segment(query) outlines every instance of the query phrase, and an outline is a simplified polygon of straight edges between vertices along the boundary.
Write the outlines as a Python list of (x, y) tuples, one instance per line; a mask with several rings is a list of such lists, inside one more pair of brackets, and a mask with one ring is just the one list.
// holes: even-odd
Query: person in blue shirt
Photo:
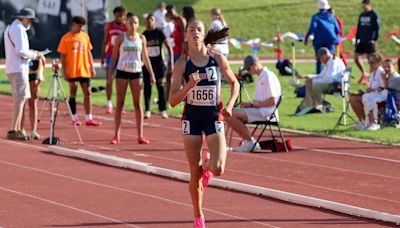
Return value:
[[(324, 47), (328, 48), (331, 53), (335, 53), (336, 46), (340, 41), (340, 37), (336, 34), (339, 34), (341, 30), (334, 16), (326, 10), (331, 8), (327, 0), (320, 0), (317, 7), (320, 11), (312, 16), (311, 22), (307, 33), (305, 39), (305, 45), (307, 45), (310, 34), (314, 34), (313, 47), (314, 45), (315, 55), (320, 48)], [(322, 65), (319, 59), (317, 57), (316, 72), (318, 75), (322, 69)]]
[(368, 77), (368, 72), (365, 68), (361, 61), (361, 56), (366, 54), (367, 56), (376, 52), (376, 43), (378, 39), (379, 35), (380, 25), (380, 20), (379, 16), (376, 12), (372, 7), (370, 0), (362, 0), (363, 11), (360, 15), (358, 21), (356, 37), (355, 52), (354, 58), (357, 65), (362, 73), (362, 75), (358, 81), (360, 84), (366, 81)]

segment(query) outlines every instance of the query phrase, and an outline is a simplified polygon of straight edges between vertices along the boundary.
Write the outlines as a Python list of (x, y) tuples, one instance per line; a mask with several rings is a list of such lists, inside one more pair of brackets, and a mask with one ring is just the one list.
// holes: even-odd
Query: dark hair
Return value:
[(118, 6), (114, 8), (113, 13), (113, 14), (120, 13), (125, 13), (126, 11), (124, 7), (122, 6)]
[(221, 43), (223, 40), (229, 36), (229, 27), (226, 26), (221, 29), (217, 30), (212, 29), (208, 31), (208, 32), (204, 40), (205, 45), (211, 44), (212, 45)]
[[(226, 26), (221, 29), (213, 29), (209, 30), (204, 40), (205, 45), (207, 46), (208, 44), (212, 45), (221, 43), (223, 40), (229, 36), (229, 27)], [(187, 23), (186, 30), (190, 24), (194, 22), (201, 22), (206, 30), (204, 22), (198, 19), (192, 19)]]
[(195, 18), (195, 13), (194, 9), (190, 6), (185, 6), (183, 7), (182, 16), (186, 18), (187, 21), (189, 21)]
[(392, 59), (386, 59), (382, 62), (386, 63), (393, 64), (393, 63)]
[(153, 17), (155, 16), (151, 13), (147, 15), (146, 20), (148, 20), (152, 17)]
[(85, 18), (84, 18), (80, 16), (74, 16), (72, 19), (72, 23), (80, 25), (85, 25), (86, 23), (86, 22)]
[(127, 14), (127, 18), (133, 17), (137, 15), (131, 12), (128, 12)]
[(175, 6), (171, 4), (170, 4), (166, 6), (166, 10), (169, 11), (170, 11), (175, 8)]

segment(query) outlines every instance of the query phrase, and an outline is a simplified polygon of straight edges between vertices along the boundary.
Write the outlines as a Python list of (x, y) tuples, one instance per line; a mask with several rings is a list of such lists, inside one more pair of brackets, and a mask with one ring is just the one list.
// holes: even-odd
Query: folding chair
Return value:
[[(281, 129), (277, 115), (277, 111), (281, 102), (283, 98), (282, 94), (278, 99), (278, 101), (272, 114), (267, 120), (263, 121), (257, 121), (249, 123), (246, 123), (247, 126), (249, 124), (256, 125), (254, 129), (251, 134), (253, 136), (258, 128), (262, 129), (261, 133), (258, 135), (257, 140), (256, 138), (258, 144), (261, 138), (267, 127), (268, 126), (273, 139), (274, 145), (277, 151), (279, 149), (275, 139), (276, 138), (272, 130), (272, 126), (276, 126), (278, 129), (281, 138), (285, 148), (285, 151), (288, 152), (288, 148), (283, 134), (281, 130)], [(255, 143), (251, 151), (252, 152), (253, 152), (256, 145)]]

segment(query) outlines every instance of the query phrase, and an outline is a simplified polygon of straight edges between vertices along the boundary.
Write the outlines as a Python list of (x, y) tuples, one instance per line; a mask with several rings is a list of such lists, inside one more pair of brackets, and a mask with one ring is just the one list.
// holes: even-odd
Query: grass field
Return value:
[[(263, 41), (271, 40), (276, 34), (278, 25), (282, 33), (290, 31), (296, 33), (306, 33), (310, 22), (311, 16), (317, 12), (316, 5), (317, 0), (250, 0), (234, 0), (230, 1), (222, 0), (171, 0), (166, 3), (175, 4), (180, 12), (183, 6), (190, 5), (195, 9), (197, 18), (203, 19), (208, 26), (211, 21), (209, 14), (209, 10), (215, 6), (221, 9), (230, 27), (231, 37), (250, 39), (259, 37)], [(374, 7), (381, 17), (382, 24), (381, 31), (382, 35), (378, 45), (381, 53), (394, 55), (400, 53), (400, 47), (390, 40), (383, 40), (383, 35), (395, 29), (400, 29), (400, 18), (398, 0), (380, 0), (378, 1), (373, 1)], [(361, 0), (331, 0), (330, 3), (335, 9), (338, 16), (343, 19), (346, 34), (357, 24), (358, 16), (362, 10), (360, 5)], [(153, 12), (159, 0), (122, 0), (122, 4), (129, 10), (132, 11), (138, 15)], [(251, 48), (242, 44), (242, 49), (237, 49), (231, 48), (231, 56), (243, 56), (244, 54), (251, 53)], [(302, 44), (298, 44), (298, 48), (305, 48), (305, 53), (299, 53), (299, 55), (310, 56), (314, 56), (312, 45), (306, 47)], [(275, 56), (271, 48), (262, 46), (260, 56)], [(290, 56), (289, 43), (287, 40), (283, 47), (285, 56)], [(353, 47), (350, 41), (346, 41), (345, 46), (345, 50), (353, 51)], [(141, 25), (144, 21), (141, 17)]]
[[(288, 86), (289, 77), (279, 77), (284, 95), (284, 99), (280, 108), (280, 116), (282, 125), (286, 128), (326, 134), (324, 133), (346, 136), (363, 139), (368, 139), (379, 142), (394, 143), (400, 143), (400, 129), (390, 128), (385, 128), (376, 132), (358, 131), (353, 130), (349, 127), (342, 127), (335, 131), (332, 130), (341, 113), (341, 98), (328, 95), (325, 98), (335, 106), (335, 112), (324, 114), (312, 114), (301, 117), (296, 117), (292, 116), (297, 106), (301, 100), (295, 97), (294, 91), (292, 87)], [(4, 93), (9, 94), (11, 90), (3, 70), (0, 70), (0, 93)], [(105, 106), (105, 92), (93, 93), (93, 101), (94, 105), (101, 106)], [(51, 79), (51, 73), (49, 69), (45, 82), (41, 85), (41, 96), (45, 98)], [(299, 64), (297, 69), (301, 72), (312, 72), (314, 69), (314, 64)], [(168, 110), (169, 114), (173, 116), (179, 116), (182, 111), (182, 104), (174, 108)], [(128, 92), (125, 104), (126, 109), (132, 110), (133, 108), (130, 92)], [(222, 97), (223, 101), (227, 101), (230, 92), (228, 87), (224, 86), (222, 90)], [(105, 79), (97, 79), (92, 81), (93, 86), (105, 85)], [(254, 84), (246, 84), (245, 87), (252, 98), (254, 88)], [(77, 102), (83, 102), (81, 91), (79, 88)], [(352, 87), (352, 91), (356, 91), (363, 86), (356, 85)], [(152, 112), (158, 113), (157, 107), (154, 103), (152, 106)], [(66, 91), (68, 94), (68, 87), (64, 80), (61, 80)], [(276, 73), (275, 67), (271, 64), (266, 65)], [(157, 92), (153, 87), (153, 97), (156, 97)], [(231, 65), (232, 69), (238, 69), (238, 65)], [(358, 79), (359, 72), (355, 74)], [(352, 84), (355, 85), (355, 77)], [(115, 105), (115, 93), (113, 97)]]

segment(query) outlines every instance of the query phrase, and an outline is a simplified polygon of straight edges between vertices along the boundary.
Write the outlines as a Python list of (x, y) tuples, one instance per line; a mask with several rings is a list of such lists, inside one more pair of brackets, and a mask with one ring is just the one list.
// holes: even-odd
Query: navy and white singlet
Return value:
[(190, 58), (187, 58), (184, 75), (184, 79), (186, 83), (189, 81), (189, 76), (194, 72), (199, 71), (200, 80), (195, 87), (192, 88), (188, 93), (185, 99), (185, 104), (182, 117), (182, 134), (201, 135), (203, 131), (207, 135), (215, 133), (223, 132), (223, 125), (221, 111), (223, 106), (221, 100), (221, 76), (220, 69), (216, 60), (212, 54), (208, 52), (209, 59), (207, 65), (200, 67), (194, 65)]

